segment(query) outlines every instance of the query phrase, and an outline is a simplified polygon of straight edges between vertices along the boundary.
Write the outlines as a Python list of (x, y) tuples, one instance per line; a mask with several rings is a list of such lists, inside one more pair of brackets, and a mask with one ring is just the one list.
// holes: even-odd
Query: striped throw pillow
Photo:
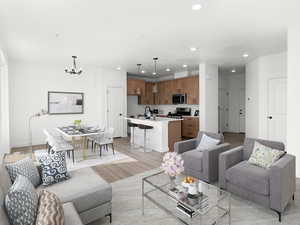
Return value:
[(55, 194), (45, 190), (41, 190), (39, 193), (39, 205), (37, 213), (36, 224), (34, 225), (64, 225), (64, 213), (61, 201), (59, 199)]

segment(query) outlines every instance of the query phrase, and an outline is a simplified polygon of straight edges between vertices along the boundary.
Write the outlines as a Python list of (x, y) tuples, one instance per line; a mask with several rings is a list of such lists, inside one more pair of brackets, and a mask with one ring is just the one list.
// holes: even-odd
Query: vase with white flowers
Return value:
[(181, 156), (175, 152), (169, 152), (164, 155), (163, 160), (161, 167), (165, 174), (167, 174), (170, 178), (171, 183), (170, 184), (170, 188), (171, 190), (175, 188), (176, 187), (175, 180), (177, 175), (181, 174), (184, 170), (184, 162)]

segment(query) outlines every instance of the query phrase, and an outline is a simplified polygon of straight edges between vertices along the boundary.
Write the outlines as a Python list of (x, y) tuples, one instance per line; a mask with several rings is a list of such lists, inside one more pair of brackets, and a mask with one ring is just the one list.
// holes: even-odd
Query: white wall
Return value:
[[(130, 116), (136, 116), (140, 114), (144, 114), (145, 105), (139, 105), (138, 102), (138, 96), (127, 96), (127, 115)], [(153, 107), (152, 105), (151, 108)]]
[(4, 53), (0, 48), (0, 153), (9, 153), (10, 151), (10, 145), (9, 124), (9, 94), (8, 75), (8, 69), (7, 60)]
[[(126, 114), (127, 104), (126, 72), (102, 69), (92, 66), (82, 65), (84, 71), (81, 76), (76, 77), (68, 75), (63, 71), (63, 65), (51, 65), (51, 63), (44, 65), (30, 63), (32, 64), (20, 62), (11, 62), (9, 71), (10, 85), (10, 117), (11, 141), (12, 147), (19, 146), (24, 146), (29, 144), (28, 120), (31, 115), (43, 109), (47, 109), (47, 95), (48, 91), (59, 91), (84, 92), (84, 114), (74, 115), (51, 115), (32, 119), (33, 139), (33, 144), (39, 144), (44, 143), (44, 136), (42, 132), (42, 128), (52, 128), (72, 124), (75, 119), (81, 119), (84, 124), (96, 125), (97, 124), (103, 124), (107, 123), (106, 106), (107, 99), (106, 92), (107, 87), (124, 87), (124, 95), (119, 97), (123, 99), (124, 109), (123, 114)], [(126, 127), (124, 122), (124, 136), (126, 136)]]
[[(246, 136), (251, 137), (257, 137), (261, 138), (268, 139), (268, 122), (267, 118), (268, 114), (268, 81), (273, 78), (287, 77), (287, 53), (280, 53), (276, 54), (265, 56), (260, 57), (251, 62), (246, 65)], [(282, 137), (283, 141), (287, 137)]]
[(200, 117), (200, 130), (217, 133), (218, 131), (218, 65), (212, 65), (201, 63), (199, 66), (199, 87)]
[(297, 177), (300, 177), (300, 156), (299, 143), (300, 111), (299, 96), (300, 98), (300, 68), (299, 64), (300, 54), (300, 25), (294, 27), (290, 27), (288, 31), (288, 90), (287, 97), (288, 95), (287, 104), (287, 152), (296, 156), (296, 173)]

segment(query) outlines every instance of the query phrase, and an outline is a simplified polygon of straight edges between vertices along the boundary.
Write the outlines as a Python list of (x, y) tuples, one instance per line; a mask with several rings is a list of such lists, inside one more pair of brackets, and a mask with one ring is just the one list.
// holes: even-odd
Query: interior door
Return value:
[(219, 131), (222, 132), (226, 132), (228, 129), (228, 94), (227, 90), (223, 89), (219, 89)]
[(239, 129), (240, 133), (245, 133), (245, 89), (240, 89), (240, 95), (239, 93), (240, 98), (240, 102), (239, 117)]
[(286, 119), (287, 89), (287, 79), (285, 78), (277, 78), (275, 79), (270, 79), (268, 82), (268, 114), (267, 118), (268, 124), (268, 137), (270, 140), (286, 142)]
[(124, 92), (122, 87), (111, 87), (107, 89), (107, 105), (108, 127), (113, 127), (114, 129), (114, 135), (115, 137), (119, 137), (123, 136), (124, 127), (123, 108), (123, 100)]

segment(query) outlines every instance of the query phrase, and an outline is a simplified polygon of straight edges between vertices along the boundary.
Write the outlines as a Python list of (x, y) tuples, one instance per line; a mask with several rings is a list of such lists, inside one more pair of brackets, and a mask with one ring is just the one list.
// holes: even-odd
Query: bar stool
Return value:
[(129, 121), (128, 124), (129, 127), (132, 128), (132, 144), (134, 148), (134, 143), (135, 145), (134, 140), (134, 132), (136, 127), (138, 127), (138, 124), (133, 123)]
[(141, 129), (145, 130), (144, 131), (144, 152), (146, 152), (146, 131), (150, 129), (153, 129), (153, 127), (148, 125), (140, 124), (138, 124), (138, 128)]

